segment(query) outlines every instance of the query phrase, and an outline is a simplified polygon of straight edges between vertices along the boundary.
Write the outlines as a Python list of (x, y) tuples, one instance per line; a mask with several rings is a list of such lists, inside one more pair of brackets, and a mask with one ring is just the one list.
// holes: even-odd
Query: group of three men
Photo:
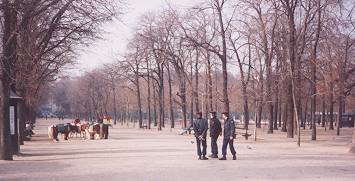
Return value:
[[(206, 156), (207, 148), (207, 131), (210, 127), (211, 146), (211, 150), (212, 154), (209, 156), (212, 158), (218, 158), (218, 150), (217, 141), (218, 137), (222, 134), (222, 128), (220, 120), (216, 117), (216, 112), (211, 111), (209, 117), (210, 115), (210, 126), (208, 126), (208, 121), (202, 118), (202, 113), (200, 112), (196, 113), (197, 119), (193, 123), (193, 129), (195, 134), (197, 145), (197, 152), (199, 160), (209, 160)], [(225, 112), (221, 114), (224, 121), (223, 137), (222, 156), (219, 160), (226, 160), (227, 150), (228, 144), (231, 152), (233, 156), (233, 160), (236, 160), (236, 152), (234, 148), (233, 144), (235, 137), (235, 125), (234, 120), (229, 117), (229, 113)], [(201, 144), (202, 146), (202, 152), (201, 149)]]

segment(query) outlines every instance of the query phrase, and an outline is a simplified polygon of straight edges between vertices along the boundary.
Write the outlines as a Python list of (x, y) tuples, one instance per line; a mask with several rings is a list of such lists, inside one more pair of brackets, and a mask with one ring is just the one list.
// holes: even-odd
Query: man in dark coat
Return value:
[[(198, 160), (208, 160), (208, 158), (204, 155), (206, 155), (207, 145), (206, 141), (208, 126), (208, 122), (207, 120), (202, 118), (202, 114), (203, 113), (199, 112), (195, 115), (197, 115), (197, 119), (193, 122), (193, 128), (196, 139), (197, 147)], [(202, 144), (203, 149), (201, 152), (201, 145)]]
[(224, 123), (223, 142), (222, 151), (223, 157), (222, 157), (218, 160), (226, 160), (227, 148), (228, 145), (233, 156), (233, 160), (236, 160), (236, 152), (234, 147), (233, 144), (235, 137), (235, 123), (233, 119), (229, 117), (229, 113), (228, 112), (224, 112), (223, 114), (222, 112), (222, 119), (224, 119)]
[(216, 112), (212, 111), (210, 113), (210, 128), (211, 146), (211, 151), (212, 153), (210, 157), (213, 158), (218, 158), (218, 151), (217, 140), (222, 131), (222, 129), (221, 124), (219, 120), (216, 116)]

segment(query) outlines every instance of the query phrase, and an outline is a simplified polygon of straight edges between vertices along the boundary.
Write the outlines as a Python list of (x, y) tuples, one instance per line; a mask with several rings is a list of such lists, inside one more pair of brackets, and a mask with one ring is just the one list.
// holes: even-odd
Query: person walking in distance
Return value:
[(219, 136), (222, 132), (222, 129), (220, 120), (217, 118), (216, 113), (217, 112), (211, 111), (209, 115), (210, 117), (210, 128), (211, 146), (211, 153), (213, 153), (209, 156), (212, 158), (218, 158), (218, 149), (217, 140)]
[(233, 160), (236, 160), (236, 152), (234, 147), (233, 144), (235, 137), (235, 123), (233, 119), (229, 117), (229, 113), (228, 112), (224, 112), (223, 114), (222, 112), (222, 118), (224, 121), (223, 141), (222, 152), (223, 156), (218, 160), (226, 160), (227, 148), (228, 144), (233, 157)]
[[(208, 160), (208, 158), (206, 156), (207, 145), (206, 141), (208, 126), (208, 122), (207, 120), (202, 118), (202, 112), (197, 112), (199, 113), (196, 113), (197, 118), (193, 123), (193, 128), (196, 139), (197, 147), (198, 160)], [(202, 145), (202, 152), (201, 149), (201, 143)]]

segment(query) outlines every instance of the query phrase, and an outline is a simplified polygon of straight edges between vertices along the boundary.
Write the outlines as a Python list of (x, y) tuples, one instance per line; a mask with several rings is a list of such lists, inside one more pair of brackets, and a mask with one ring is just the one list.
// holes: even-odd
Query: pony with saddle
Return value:
[(108, 139), (109, 127), (110, 126), (109, 124), (105, 124), (104, 119), (100, 119), (97, 121), (98, 122), (91, 125), (90, 124), (87, 130), (86, 128), (86, 133), (90, 138), (91, 140), (95, 139), (95, 135), (101, 136), (100, 137), (100, 139)]
[(86, 136), (85, 134), (86, 132), (85, 130), (88, 128), (89, 124), (89, 123), (85, 121), (81, 121), (80, 119), (75, 119), (71, 124), (72, 126), (76, 126), (79, 128), (76, 130), (71, 131), (69, 137), (71, 137), (71, 138), (75, 136), (76, 137), (78, 137), (78, 134), (80, 138), (84, 138), (85, 140)]
[(60, 132), (64, 139), (64, 140), (68, 140), (69, 134), (72, 132), (79, 132), (79, 129), (77, 125), (73, 125), (70, 123), (66, 123), (68, 124), (62, 124), (52, 125), (48, 127), (48, 134), (49, 138), (53, 139), (53, 141), (59, 141), (58, 136), (58, 135)]

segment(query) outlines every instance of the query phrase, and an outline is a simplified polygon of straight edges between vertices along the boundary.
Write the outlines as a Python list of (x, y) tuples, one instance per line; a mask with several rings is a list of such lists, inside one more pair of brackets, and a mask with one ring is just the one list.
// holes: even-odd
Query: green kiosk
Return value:
[(11, 90), (10, 93), (10, 105), (9, 109), (10, 129), (11, 141), (13, 154), (18, 154), (20, 149), (19, 148), (19, 112), (18, 114), (19, 108), (19, 104), (18, 104), (22, 99), (22, 98), (18, 96), (15, 92)]

